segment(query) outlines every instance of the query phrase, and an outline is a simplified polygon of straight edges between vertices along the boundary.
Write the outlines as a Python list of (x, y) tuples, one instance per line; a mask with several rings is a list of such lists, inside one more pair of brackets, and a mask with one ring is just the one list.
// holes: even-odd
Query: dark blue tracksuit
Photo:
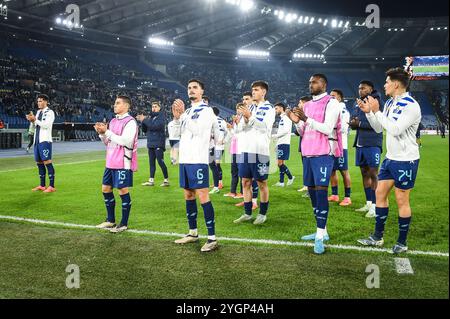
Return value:
[(155, 160), (157, 160), (159, 165), (161, 168), (164, 178), (168, 178), (167, 168), (164, 162), (165, 142), (165, 130), (166, 120), (165, 116), (163, 112), (151, 112), (149, 116), (142, 122), (142, 130), (146, 133), (147, 137), (147, 145), (149, 157), (150, 171), (150, 178), (154, 178), (156, 170), (156, 165)]

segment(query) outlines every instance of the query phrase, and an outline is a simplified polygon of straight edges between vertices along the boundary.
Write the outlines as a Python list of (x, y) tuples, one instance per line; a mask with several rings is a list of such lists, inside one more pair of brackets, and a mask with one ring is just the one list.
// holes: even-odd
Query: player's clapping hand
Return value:
[(293, 111), (297, 108), (295, 108), (291, 110), (289, 109), (286, 110), (286, 115), (290, 118), (292, 122), (297, 123), (301, 120), (300, 119), (297, 115), (295, 115)]
[(367, 99), (361, 100), (362, 99), (357, 99), (356, 102), (359, 108), (365, 113), (370, 113), (371, 109)]
[(97, 122), (94, 127), (96, 129), (97, 133), (101, 134), (105, 134), (105, 133), (107, 130), (107, 125), (105, 123)]
[(172, 112), (175, 119), (179, 119), (184, 112), (185, 110), (185, 105), (183, 101), (179, 99), (176, 99), (172, 105)]
[(306, 122), (307, 120), (307, 118), (304, 112), (303, 108), (299, 107), (296, 108), (295, 107), (293, 111), (294, 115), (295, 115), (302, 121)]
[(239, 111), (246, 120), (247, 122), (248, 120), (251, 116), (251, 112), (248, 107), (244, 105), (244, 106), (239, 107)]
[(367, 98), (367, 102), (369, 105), (372, 112), (375, 113), (379, 111), (380, 109), (379, 101), (371, 96), (368, 96)]

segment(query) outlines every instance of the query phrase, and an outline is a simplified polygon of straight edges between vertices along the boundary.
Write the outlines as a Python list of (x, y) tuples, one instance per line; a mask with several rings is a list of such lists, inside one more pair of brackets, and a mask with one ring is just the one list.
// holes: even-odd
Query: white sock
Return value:
[(216, 236), (214, 235), (210, 236), (208, 236), (208, 240), (212, 240), (215, 241), (216, 240)]
[(370, 208), (371, 204), (372, 206), (372, 201), (366, 201), (366, 205)]
[(327, 235), (328, 235), (327, 229), (325, 226), (324, 232), (324, 236)]
[(189, 235), (194, 236), (198, 236), (198, 230), (196, 229), (190, 229), (189, 231)]
[(154, 179), (153, 178), (149, 178), (149, 182), (154, 182)]
[(252, 198), (252, 202), (255, 204), (257, 204), (257, 198)]
[(326, 229), (317, 228), (316, 234), (316, 238), (319, 239), (323, 239), (324, 236), (326, 232)]
[(164, 182), (168, 182), (168, 179), (166, 178), (165, 177)]

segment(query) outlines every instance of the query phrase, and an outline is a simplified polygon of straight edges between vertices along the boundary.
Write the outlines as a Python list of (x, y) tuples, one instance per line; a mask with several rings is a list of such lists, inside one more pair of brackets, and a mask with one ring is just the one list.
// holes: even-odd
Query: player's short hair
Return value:
[(159, 106), (160, 108), (161, 106), (161, 105), (160, 101), (153, 101), (152, 100), (151, 105), (155, 105), (155, 104)]
[(326, 76), (324, 74), (320, 73), (315, 73), (317, 74), (313, 74), (312, 77), (317, 77), (321, 79), (327, 84), (328, 84), (328, 80)]
[(280, 102), (276, 103), (274, 106), (276, 107), (278, 106), (284, 109), (283, 110), (284, 112), (286, 109), (286, 105), (284, 103)]
[(215, 115), (218, 116), (220, 112), (219, 108), (215, 107), (212, 108)]
[(119, 95), (115, 98), (120, 99), (124, 102), (129, 105), (130, 109), (131, 108), (132, 104), (131, 98), (125, 95)]
[(300, 101), (305, 102), (305, 103), (311, 101), (312, 99), (312, 97), (310, 96), (302, 96), (300, 99)]
[(374, 85), (373, 82), (372, 82), (368, 80), (363, 80), (359, 83), (365, 85), (366, 85), (372, 88), (373, 89), (374, 89)]
[(258, 81), (256, 81), (252, 83), (251, 88), (258, 87), (265, 89), (267, 93), (269, 90), (269, 86), (267, 82), (260, 80)]
[(342, 91), (339, 89), (332, 89), (331, 91), (336, 93), (341, 97), (339, 98), (344, 99), (344, 95)]
[(210, 100), (208, 96), (202, 96), (202, 99), (205, 101), (209, 102)]
[(49, 101), (49, 96), (45, 94), (39, 94), (37, 97), (37, 99), (41, 99), (47, 102)]
[(252, 97), (252, 92), (248, 91), (247, 91), (243, 93), (243, 96), (248, 96)]
[(205, 86), (203, 82), (195, 78), (192, 79), (191, 78), (188, 82), (188, 86), (191, 83), (195, 82), (198, 83), (202, 90), (204, 90)]
[(408, 88), (410, 80), (410, 76), (403, 68), (399, 67), (395, 68), (392, 68), (387, 71), (386, 72), (386, 76), (388, 76), (391, 80), (400, 82), (401, 83), (403, 87)]

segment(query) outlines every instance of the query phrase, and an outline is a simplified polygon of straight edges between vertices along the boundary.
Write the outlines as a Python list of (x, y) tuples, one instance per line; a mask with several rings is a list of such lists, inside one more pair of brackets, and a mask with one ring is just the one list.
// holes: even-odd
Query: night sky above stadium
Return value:
[(448, 0), (415, 1), (401, 0), (319, 0), (266, 0), (267, 3), (279, 6), (284, 6), (288, 9), (309, 11), (319, 14), (333, 14), (345, 16), (361, 16), (365, 15), (365, 7), (369, 4), (374, 3), (380, 5), (381, 17), (422, 17), (443, 16), (447, 14), (449, 7)]

